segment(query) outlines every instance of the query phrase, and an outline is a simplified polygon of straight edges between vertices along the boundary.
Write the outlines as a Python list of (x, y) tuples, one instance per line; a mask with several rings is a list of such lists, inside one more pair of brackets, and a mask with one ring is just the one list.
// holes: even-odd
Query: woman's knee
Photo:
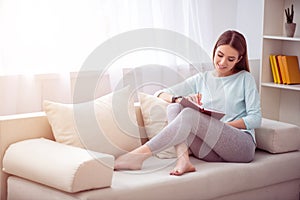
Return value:
[(167, 115), (168, 123), (169, 123), (174, 120), (181, 111), (182, 107), (179, 103), (171, 103), (173, 104), (169, 104), (167, 107)]
[(177, 103), (172, 103), (168, 105), (167, 108), (167, 112), (169, 113), (170, 112), (174, 112), (179, 113), (180, 112), (182, 108), (181, 104)]

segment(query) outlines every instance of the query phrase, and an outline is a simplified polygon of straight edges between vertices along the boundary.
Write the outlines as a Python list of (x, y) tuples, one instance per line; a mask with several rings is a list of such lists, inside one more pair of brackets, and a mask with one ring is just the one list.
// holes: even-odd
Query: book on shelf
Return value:
[(287, 84), (287, 81), (286, 68), (284, 67), (282, 57), (284, 56), (280, 55), (275, 56), (277, 57), (277, 60), (281, 75), (282, 82), (283, 84)]
[(271, 69), (273, 80), (274, 83), (277, 83), (277, 77), (276, 72), (274, 66), (273, 59), (273, 55), (270, 55), (269, 58)]
[(284, 67), (286, 71), (286, 78), (287, 84), (299, 84), (300, 82), (300, 73), (299, 68), (298, 57), (296, 56), (282, 56), (282, 60)]
[(273, 79), (275, 83), (284, 84), (300, 84), (300, 72), (299, 68), (298, 57), (297, 56), (287, 55), (270, 55), (269, 57)]
[(189, 107), (198, 111), (205, 114), (217, 119), (221, 119), (225, 114), (223, 112), (212, 109), (205, 108), (202, 106), (184, 97), (183, 97), (181, 101), (180, 100), (180, 104), (184, 107)]
[(277, 55), (271, 55), (269, 56), (270, 60), (271, 68), (273, 76), (273, 79), (275, 83), (277, 83), (281, 84), (282, 82), (281, 74), (280, 71), (277, 58)]

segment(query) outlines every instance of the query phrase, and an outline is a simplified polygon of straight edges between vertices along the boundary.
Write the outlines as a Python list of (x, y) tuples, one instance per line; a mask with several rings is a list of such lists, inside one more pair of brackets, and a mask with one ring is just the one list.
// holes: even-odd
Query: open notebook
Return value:
[(225, 114), (219, 111), (211, 109), (204, 108), (198, 104), (184, 97), (183, 97), (181, 101), (180, 100), (180, 104), (184, 107), (189, 107), (199, 111), (200, 112), (201, 112), (217, 119), (221, 119)]

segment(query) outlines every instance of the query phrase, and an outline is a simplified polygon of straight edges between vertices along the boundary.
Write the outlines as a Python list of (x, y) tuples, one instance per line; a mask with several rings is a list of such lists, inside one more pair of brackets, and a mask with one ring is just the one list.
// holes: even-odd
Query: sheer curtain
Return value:
[[(76, 71), (80, 70), (84, 61), (92, 51), (105, 41), (119, 34), (129, 31), (142, 28), (157, 28), (175, 31), (190, 38), (203, 47), (209, 56), (216, 38), (223, 29), (236, 26), (236, 7), (237, 0), (230, 0), (225, 2), (218, 0), (93, 0), (86, 1), (80, 0), (0, 0), (0, 86), (1, 92), (0, 115), (40, 111), (42, 107), (42, 100), (47, 99), (67, 103), (72, 102), (72, 91), (76, 77)], [(105, 76), (108, 82), (98, 96), (108, 93), (124, 73), (124, 69), (150, 64), (169, 66), (179, 66), (186, 63), (181, 59), (173, 55), (163, 52), (147, 50), (143, 50), (127, 55), (114, 62), (111, 67), (111, 73)], [(216, 15), (216, 8), (222, 9), (224, 5), (230, 15)]]
[(1, 27), (0, 38), (1, 44), (0, 49), (1, 53), (0, 74), (13, 74), (20, 73), (32, 74), (75, 71), (79, 69), (86, 58), (96, 47), (106, 40), (118, 34), (128, 31), (141, 28), (159, 28), (171, 30), (181, 33), (194, 40), (201, 45), (204, 44), (208, 50), (213, 39), (208, 36), (213, 37), (210, 20), (212, 18), (211, 5), (211, 1), (203, 0), (166, 0), (162, 1), (158, 0), (91, 0), (87, 1), (77, 0), (2, 0), (0, 6), (0, 23)]

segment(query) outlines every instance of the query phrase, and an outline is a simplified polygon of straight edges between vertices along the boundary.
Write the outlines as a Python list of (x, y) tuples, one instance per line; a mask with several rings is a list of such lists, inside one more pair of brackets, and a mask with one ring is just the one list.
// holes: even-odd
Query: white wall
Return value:
[(254, 77), (256, 81), (257, 86), (259, 86), (260, 72), (260, 62), (262, 50), (262, 46), (263, 24), (263, 0), (237, 0), (237, 5), (236, 21), (237, 29), (244, 33), (248, 44), (248, 56), (250, 60), (249, 64), (251, 72)]
[(231, 29), (236, 29), (236, 18), (237, 0), (210, 0), (210, 10), (208, 11), (207, 18), (207, 22), (210, 23), (207, 27), (207, 31), (204, 30), (202, 34), (203, 34), (204, 39), (203, 44), (204, 42), (204, 48), (209, 55), (212, 55), (213, 47), (216, 41), (220, 34), (226, 30)]
[(260, 59), (261, 57), (262, 45), (263, 23), (263, 1), (261, 0), (237, 0), (237, 4), (236, 23), (237, 27), (240, 31), (245, 33), (245, 36), (248, 43), (249, 57), (251, 59)]
[(211, 55), (213, 46), (216, 40), (220, 34), (226, 30), (230, 29), (234, 29), (239, 31), (244, 34), (248, 45), (248, 55), (250, 62), (250, 68), (251, 72), (255, 78), (257, 86), (259, 85), (260, 67), (260, 63), (262, 47), (263, 19), (263, 1), (261, 0), (219, 0), (210, 0), (210, 6), (211, 11), (207, 13), (207, 17), (212, 19), (211, 24), (207, 24), (207, 29), (212, 30), (207, 34), (203, 32), (204, 43), (204, 48), (209, 55)]
[(249, 59), (260, 59), (261, 55), (262, 40), (263, 14), (263, 1), (261, 0), (221, 0), (210, 0), (211, 11), (208, 14), (208, 21), (212, 20), (211, 26), (207, 25), (207, 28), (210, 30), (208, 34), (204, 34), (204, 47), (207, 52), (211, 53), (215, 41), (220, 34), (226, 30), (231, 29), (235, 29), (243, 33), (246, 38), (248, 45)]

